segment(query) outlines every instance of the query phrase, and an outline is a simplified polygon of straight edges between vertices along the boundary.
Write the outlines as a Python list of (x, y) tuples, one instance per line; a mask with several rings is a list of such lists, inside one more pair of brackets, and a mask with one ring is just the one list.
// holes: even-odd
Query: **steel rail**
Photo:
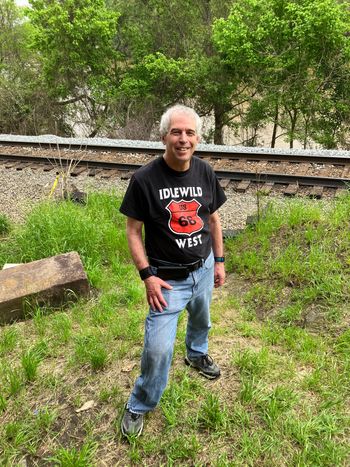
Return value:
[(72, 166), (77, 168), (78, 167), (87, 166), (87, 168), (99, 168), (107, 170), (111, 170), (132, 171), (139, 168), (144, 164), (133, 164), (113, 162), (99, 161), (84, 160), (63, 158), (45, 157), (26, 155), (21, 156), (15, 155), (0, 154), (0, 160), (4, 161), (5, 159), (9, 162), (17, 162), (20, 164), (21, 162), (28, 163), (48, 165), (50, 164), (58, 169), (61, 167), (67, 168), (73, 160)]
[(337, 178), (317, 176), (312, 176), (293, 174), (289, 175), (280, 173), (264, 173), (236, 171), (237, 172), (214, 170), (219, 179), (228, 179), (234, 181), (248, 180), (252, 182), (263, 183), (271, 183), (287, 185), (290, 184), (296, 184), (302, 186), (320, 186), (332, 188), (339, 188), (350, 187), (350, 178)]
[[(264, 183), (287, 184), (297, 184), (301, 186), (320, 186), (334, 188), (342, 188), (350, 186), (350, 178), (338, 178), (292, 174), (257, 172), (234, 171), (214, 170), (219, 179), (227, 179), (233, 181), (251, 180), (251, 182)], [(50, 164), (58, 171), (60, 167), (65, 168), (69, 166), (71, 159), (61, 158), (48, 158), (28, 155), (24, 156), (8, 155), (0, 154), (0, 158), (9, 162), (28, 163), (32, 163), (46, 165)], [(98, 168), (105, 170), (116, 170), (133, 172), (142, 166), (142, 164), (135, 164), (112, 162), (99, 161), (73, 160), (74, 168), (78, 168), (85, 166), (89, 169)], [(20, 156), (21, 161), (18, 160)]]
[[(200, 145), (196, 150), (196, 156), (203, 158), (222, 159), (237, 160), (278, 162), (282, 161), (300, 163), (304, 162), (319, 164), (346, 165), (350, 163), (350, 155), (334, 155), (314, 154), (299, 152), (288, 153), (273, 152), (273, 149), (251, 148), (246, 151), (239, 149), (231, 150), (224, 146), (216, 146), (215, 149), (211, 148), (205, 148), (205, 145)], [(119, 145), (87, 144), (79, 144), (60, 142), (57, 143), (41, 141), (35, 142), (22, 141), (18, 140), (14, 141), (0, 140), (0, 146), (12, 146), (35, 147), (54, 149), (61, 148), (76, 150), (108, 151), (122, 153), (133, 153), (153, 155), (159, 155), (164, 153), (164, 148), (162, 145), (151, 147), (145, 143), (144, 145)], [(348, 150), (343, 152), (349, 153)]]

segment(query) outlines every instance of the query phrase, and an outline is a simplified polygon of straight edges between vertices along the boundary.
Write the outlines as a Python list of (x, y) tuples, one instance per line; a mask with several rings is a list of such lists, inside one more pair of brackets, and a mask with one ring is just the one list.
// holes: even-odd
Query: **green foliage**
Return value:
[(116, 57), (113, 41), (117, 30), (119, 14), (107, 9), (103, 0), (66, 0), (62, 2), (53, 2), (42, 0), (32, 0), (31, 7), (27, 12), (34, 28), (32, 47), (40, 51), (45, 75), (48, 83), (51, 87), (52, 94), (56, 97), (66, 97), (73, 93), (81, 93), (82, 89), (86, 86), (93, 90), (99, 79), (103, 79), (103, 84), (107, 84), (106, 79)]
[(10, 230), (10, 222), (6, 215), (0, 214), (0, 236), (2, 236), (8, 234)]
[[(328, 145), (334, 144), (334, 133), (342, 126), (342, 122), (336, 122), (334, 115), (341, 112), (343, 119), (349, 117), (349, 107), (344, 106), (344, 93), (349, 91), (343, 83), (343, 77), (349, 78), (348, 62), (350, 50), (346, 34), (349, 29), (349, 14), (346, 2), (311, 0), (303, 0), (282, 2), (278, 0), (239, 0), (233, 4), (228, 18), (215, 20), (213, 34), (214, 42), (224, 61), (233, 72), (240, 75), (241, 83), (255, 81), (257, 91), (256, 98), (262, 102), (266, 110), (265, 117), (258, 111), (256, 125), (262, 117), (268, 118), (275, 126), (285, 130), (292, 148), (297, 133), (306, 145), (310, 136), (322, 133), (322, 119), (318, 116), (328, 114), (332, 120), (332, 124), (323, 126), (324, 135), (330, 136), (330, 126), (333, 130), (333, 144), (329, 141)], [(250, 112), (248, 120), (254, 125), (254, 113)], [(274, 134), (271, 143), (274, 148), (276, 138)], [(329, 80), (330, 72), (333, 79)]]
[(198, 422), (200, 426), (206, 429), (218, 432), (225, 430), (228, 420), (228, 416), (226, 408), (221, 404), (219, 399), (217, 395), (209, 393), (203, 403), (198, 414)]
[(61, 448), (56, 451), (55, 455), (49, 458), (49, 461), (54, 462), (56, 466), (65, 467), (85, 467), (94, 465), (94, 461), (93, 461), (97, 447), (96, 443), (90, 442), (85, 442), (80, 449), (75, 447), (69, 448)]
[[(259, 221), (255, 227), (236, 239), (227, 241), (228, 260), (227, 265), (229, 271), (236, 271), (248, 278), (255, 278), (260, 280), (245, 296), (245, 301), (260, 314), (271, 311), (280, 302), (279, 297), (283, 296), (284, 302), (278, 313), (279, 322), (290, 323), (303, 318), (303, 311), (307, 305), (313, 304), (325, 305), (334, 307), (347, 301), (350, 293), (348, 276), (349, 272), (350, 239), (348, 235), (346, 218), (350, 202), (349, 196), (334, 202), (334, 209), (323, 208), (312, 202), (297, 200), (287, 204), (283, 208), (270, 206), (264, 218)], [(275, 285), (271, 290), (271, 280)]]
[(89, 364), (93, 370), (97, 371), (102, 369), (106, 365), (108, 357), (107, 345), (103, 341), (102, 337), (91, 334), (83, 334), (76, 337), (75, 352), (75, 357), (78, 362), (84, 364)]
[[(349, 197), (338, 200), (327, 211), (306, 202), (293, 202), (285, 208), (273, 206), (257, 224), (226, 244), (228, 264), (235, 269), (225, 293), (216, 296), (213, 305), (214, 332), (210, 344), (221, 366), (222, 377), (210, 383), (183, 364), (186, 315), (182, 315), (169, 383), (157, 410), (145, 417), (145, 432), (140, 438), (129, 437), (129, 445), (121, 441), (119, 424), (130, 385), (137, 375), (142, 346), (142, 325), (144, 321), (144, 289), (131, 264), (121, 264), (120, 259), (128, 254), (124, 241), (109, 243), (109, 235), (105, 235), (105, 248), (111, 252), (107, 261), (98, 243), (94, 250), (83, 235), (92, 234), (92, 227), (82, 231), (79, 223), (94, 220), (99, 232), (106, 233), (112, 218), (113, 235), (125, 228), (124, 221), (116, 212), (115, 198), (110, 195), (89, 195), (88, 206), (72, 208), (71, 204), (44, 206), (41, 235), (36, 241), (48, 248), (47, 231), (55, 245), (62, 245), (60, 235), (64, 236), (67, 246), (74, 233), (58, 226), (57, 211), (65, 223), (76, 223), (81, 234), (81, 245), (86, 263), (94, 255), (94, 271), (99, 268), (98, 281), (101, 287), (88, 301), (75, 303), (57, 311), (35, 307), (27, 321), (0, 328), (0, 465), (20, 465), (24, 456), (37, 462), (63, 466), (94, 465), (101, 463), (183, 465), (289, 465), (348, 465), (349, 401), (349, 357), (350, 341), (347, 299), (334, 296), (341, 319), (310, 331), (304, 315), (310, 307), (315, 314), (328, 311), (329, 299), (315, 294), (316, 289), (331, 283), (329, 278), (341, 274), (347, 280), (350, 241), (348, 229)], [(307, 275), (314, 274), (319, 261), (318, 283), (310, 284), (296, 265), (288, 265), (289, 271), (299, 272), (299, 282), (287, 285), (281, 272), (271, 272), (275, 260), (291, 245), (299, 245), (303, 253), (300, 261), (307, 263)], [(29, 227), (25, 224), (13, 228), (8, 238), (1, 242), (0, 251), (20, 253), (17, 241)], [(247, 270), (239, 263), (240, 253), (248, 250), (254, 252), (258, 261)], [(77, 415), (74, 409), (92, 400), (98, 405)], [(332, 268), (329, 276), (319, 249), (313, 249), (319, 244)], [(40, 250), (26, 239), (24, 254)], [(267, 314), (256, 318), (257, 308)], [(41, 229), (38, 213), (38, 220), (32, 225)], [(238, 263), (232, 263), (233, 252)]]
[(24, 226), (16, 231), (6, 244), (0, 247), (0, 258), (2, 247), (6, 253), (6, 262), (23, 262), (35, 260), (71, 251), (77, 251), (81, 257), (90, 279), (93, 285), (101, 279), (102, 268), (108, 265), (118, 265), (129, 257), (125, 233), (125, 221), (118, 211), (118, 200), (115, 195), (110, 193), (102, 194), (90, 193), (86, 207), (78, 206), (72, 202), (68, 201), (56, 203), (48, 202), (40, 205), (31, 212)]

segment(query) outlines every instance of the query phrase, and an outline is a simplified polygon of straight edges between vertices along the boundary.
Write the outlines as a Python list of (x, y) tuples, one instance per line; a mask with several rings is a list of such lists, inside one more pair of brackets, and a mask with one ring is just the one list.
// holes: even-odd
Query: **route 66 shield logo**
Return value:
[(198, 216), (198, 211), (201, 205), (197, 200), (193, 199), (190, 201), (176, 201), (172, 200), (166, 207), (170, 214), (170, 218), (168, 224), (171, 231), (177, 234), (188, 235), (188, 236), (199, 231), (203, 228), (203, 220)]

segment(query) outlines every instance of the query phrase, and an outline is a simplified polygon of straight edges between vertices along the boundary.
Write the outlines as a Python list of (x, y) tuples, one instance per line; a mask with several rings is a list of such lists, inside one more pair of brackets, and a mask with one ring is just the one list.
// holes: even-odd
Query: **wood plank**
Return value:
[(344, 188), (337, 188), (335, 195), (336, 198), (344, 196), (348, 193), (348, 190)]
[(250, 180), (242, 180), (238, 185), (236, 188), (236, 191), (239, 192), (245, 192), (250, 185)]
[(283, 192), (285, 196), (295, 196), (299, 188), (299, 185), (297, 184), (289, 184), (287, 187)]
[(10, 162), (12, 161), (8, 162), (5, 165), (5, 167), (6, 169), (15, 168), (21, 163), (17, 162)]
[(71, 171), (70, 175), (74, 177), (79, 175), (87, 170), (87, 167), (77, 167)]
[(312, 190), (309, 196), (309, 197), (317, 199), (321, 199), (323, 194), (324, 188), (325, 187), (319, 186), (313, 186)]
[(16, 170), (19, 171), (23, 170), (23, 169), (28, 167), (30, 164), (30, 162), (22, 162), (21, 164), (20, 162), (18, 166), (16, 166)]
[(104, 170), (100, 168), (92, 168), (90, 169), (89, 170), (88, 175), (89, 177), (93, 177), (97, 175), (98, 174), (99, 174)]
[(230, 180), (231, 179), (220, 179), (219, 181), (220, 185), (223, 189), (227, 188), (228, 184), (229, 186)]
[(78, 295), (86, 295), (90, 292), (86, 274), (77, 251), (63, 254), (11, 267), (0, 271), (0, 324), (9, 323), (24, 317), (24, 312), (27, 304), (32, 302), (36, 305), (46, 304), (56, 306), (64, 303), (68, 298), (71, 299)]
[(115, 169), (112, 169), (108, 170), (104, 169), (101, 173), (101, 178), (110, 178), (114, 176), (119, 176), (119, 171)]
[(268, 182), (264, 184), (259, 190), (262, 194), (269, 194), (273, 188), (274, 187), (274, 183)]

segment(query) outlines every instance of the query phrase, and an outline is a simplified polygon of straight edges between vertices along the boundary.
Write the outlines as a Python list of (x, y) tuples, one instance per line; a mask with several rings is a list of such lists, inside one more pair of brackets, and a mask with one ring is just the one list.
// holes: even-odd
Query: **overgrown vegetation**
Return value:
[[(350, 51), (348, 34), (350, 18), (347, 1), (321, 0), (178, 0), (174, 3), (167, 0), (67, 0), (56, 2), (49, 0), (30, 0), (30, 8), (18, 8), (13, 0), (0, 0), (1, 31), (0, 36), (0, 132), (31, 134), (54, 133), (64, 136), (114, 136), (131, 139), (149, 139), (156, 123), (166, 107), (179, 101), (195, 106), (201, 115), (213, 117), (203, 137), (208, 141), (223, 145), (226, 133), (235, 134), (236, 142), (250, 146), (270, 144), (273, 148), (280, 137), (293, 147), (296, 140), (305, 147), (320, 145), (326, 148), (348, 148), (350, 107), (349, 65)], [(269, 132), (268, 141), (263, 141), (262, 129)]]
[(125, 236), (125, 221), (118, 213), (119, 200), (112, 194), (89, 194), (86, 206), (78, 206), (68, 201), (47, 203), (35, 208), (23, 226), (15, 226), (0, 244), (0, 263), (34, 259), (76, 249), (81, 255), (94, 291), (89, 300), (83, 300), (59, 310), (32, 309), (32, 318), (25, 322), (4, 326), (0, 330), (0, 465), (17, 465), (25, 459), (32, 465), (121, 465), (310, 466), (344, 466), (349, 464), (350, 416), (349, 391), (350, 379), (349, 288), (350, 235), (348, 231), (350, 197), (346, 196), (327, 205), (318, 202), (292, 201), (285, 206), (272, 205), (259, 222), (225, 244), (229, 274), (226, 288), (215, 293), (212, 310), (213, 327), (210, 340), (210, 351), (222, 368), (222, 378), (208, 382), (183, 364), (186, 318), (181, 316), (169, 384), (156, 411), (146, 417), (144, 434), (138, 439), (123, 440), (118, 429), (125, 401), (139, 369), (144, 316), (146, 309), (143, 286), (129, 260)]

